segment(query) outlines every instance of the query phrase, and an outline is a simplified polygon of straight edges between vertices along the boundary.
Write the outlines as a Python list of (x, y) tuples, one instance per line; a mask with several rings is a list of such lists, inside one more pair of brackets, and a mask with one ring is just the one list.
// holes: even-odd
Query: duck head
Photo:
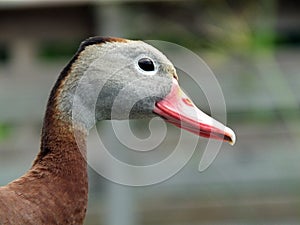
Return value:
[[(76, 55), (72, 61), (69, 69), (73, 75), (73, 78), (66, 81), (67, 90), (73, 90), (75, 97), (72, 103), (77, 102), (81, 109), (76, 114), (82, 121), (92, 117), (97, 120), (116, 119), (129, 119), (148, 118), (159, 116), (168, 122), (193, 133), (204, 137), (217, 139), (234, 144), (235, 140), (235, 134), (231, 129), (218, 122), (198, 109), (189, 97), (179, 88), (178, 79), (174, 65), (159, 50), (141, 41), (137, 41), (115, 38), (105, 38), (96, 37), (85, 40), (81, 45)], [(75, 89), (73, 84), (74, 78), (78, 81)], [(63, 100), (71, 93), (65, 93)]]

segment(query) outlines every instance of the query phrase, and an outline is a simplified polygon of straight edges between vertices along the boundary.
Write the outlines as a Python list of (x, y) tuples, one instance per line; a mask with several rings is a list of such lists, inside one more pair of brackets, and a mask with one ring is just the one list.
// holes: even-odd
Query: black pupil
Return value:
[(139, 60), (138, 63), (139, 66), (142, 70), (147, 71), (154, 71), (154, 64), (152, 60), (148, 58), (143, 58)]

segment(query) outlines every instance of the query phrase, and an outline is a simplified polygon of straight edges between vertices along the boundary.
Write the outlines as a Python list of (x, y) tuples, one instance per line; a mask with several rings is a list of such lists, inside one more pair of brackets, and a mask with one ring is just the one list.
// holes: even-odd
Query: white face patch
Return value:
[(139, 73), (142, 73), (144, 75), (155, 75), (157, 73), (158, 69), (158, 63), (150, 57), (145, 55), (141, 55), (137, 57), (134, 63), (135, 67)]

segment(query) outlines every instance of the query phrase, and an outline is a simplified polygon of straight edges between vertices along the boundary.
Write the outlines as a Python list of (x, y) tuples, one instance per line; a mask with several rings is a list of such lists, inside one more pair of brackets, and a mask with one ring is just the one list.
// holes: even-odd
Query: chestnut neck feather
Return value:
[[(62, 86), (62, 81), (68, 77), (70, 70), (64, 70), (55, 85), (51, 93), (48, 103), (43, 126), (40, 152), (35, 160), (31, 169), (23, 176), (4, 187), (0, 188), (0, 224), (77, 224), (83, 224), (87, 206), (88, 186), (86, 155), (86, 141), (87, 131), (71, 123), (71, 119), (66, 117), (64, 113), (59, 110), (57, 98), (59, 97), (60, 89)], [(76, 140), (74, 134), (76, 132), (80, 132), (76, 134)]]

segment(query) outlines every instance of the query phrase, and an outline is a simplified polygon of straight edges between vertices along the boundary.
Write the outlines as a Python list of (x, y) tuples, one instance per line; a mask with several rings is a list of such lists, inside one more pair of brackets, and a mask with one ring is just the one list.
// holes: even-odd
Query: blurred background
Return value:
[[(239, 1), (231, 0), (203, 0), (195, 1), (167, 0), (163, 1), (107, 0), (77, 0), (33, 1), (0, 1), (0, 185), (3, 185), (23, 174), (29, 167), (39, 148), (39, 138), (42, 120), (48, 95), (53, 84), (61, 70), (75, 52), (81, 41), (90, 36), (99, 35), (117, 36), (134, 39), (157, 39), (176, 43), (192, 50), (205, 60), (216, 76), (224, 93), (227, 109), (227, 124), (237, 132), (237, 142), (234, 148), (224, 143), (219, 155), (210, 168), (200, 174), (198, 166), (206, 140), (201, 139), (198, 148), (189, 163), (172, 178), (162, 183), (146, 187), (125, 187), (108, 181), (89, 168), (90, 184), (89, 206), (85, 225), (188, 225), (205, 224), (214, 225), (257, 224), (291, 225), (300, 223), (300, 117), (299, 113), (300, 93), (300, 1), (284, 0)], [(201, 109), (209, 113), (209, 105), (198, 100), (199, 93), (188, 78), (181, 76), (180, 82)], [(117, 149), (121, 146), (110, 138), (112, 131), (106, 123), (101, 123), (98, 127), (107, 137), (108, 145)], [(145, 122), (133, 122), (131, 127), (138, 132), (143, 132)], [(178, 128), (168, 127), (168, 134), (178, 137)], [(167, 139), (167, 145), (177, 140)]]

